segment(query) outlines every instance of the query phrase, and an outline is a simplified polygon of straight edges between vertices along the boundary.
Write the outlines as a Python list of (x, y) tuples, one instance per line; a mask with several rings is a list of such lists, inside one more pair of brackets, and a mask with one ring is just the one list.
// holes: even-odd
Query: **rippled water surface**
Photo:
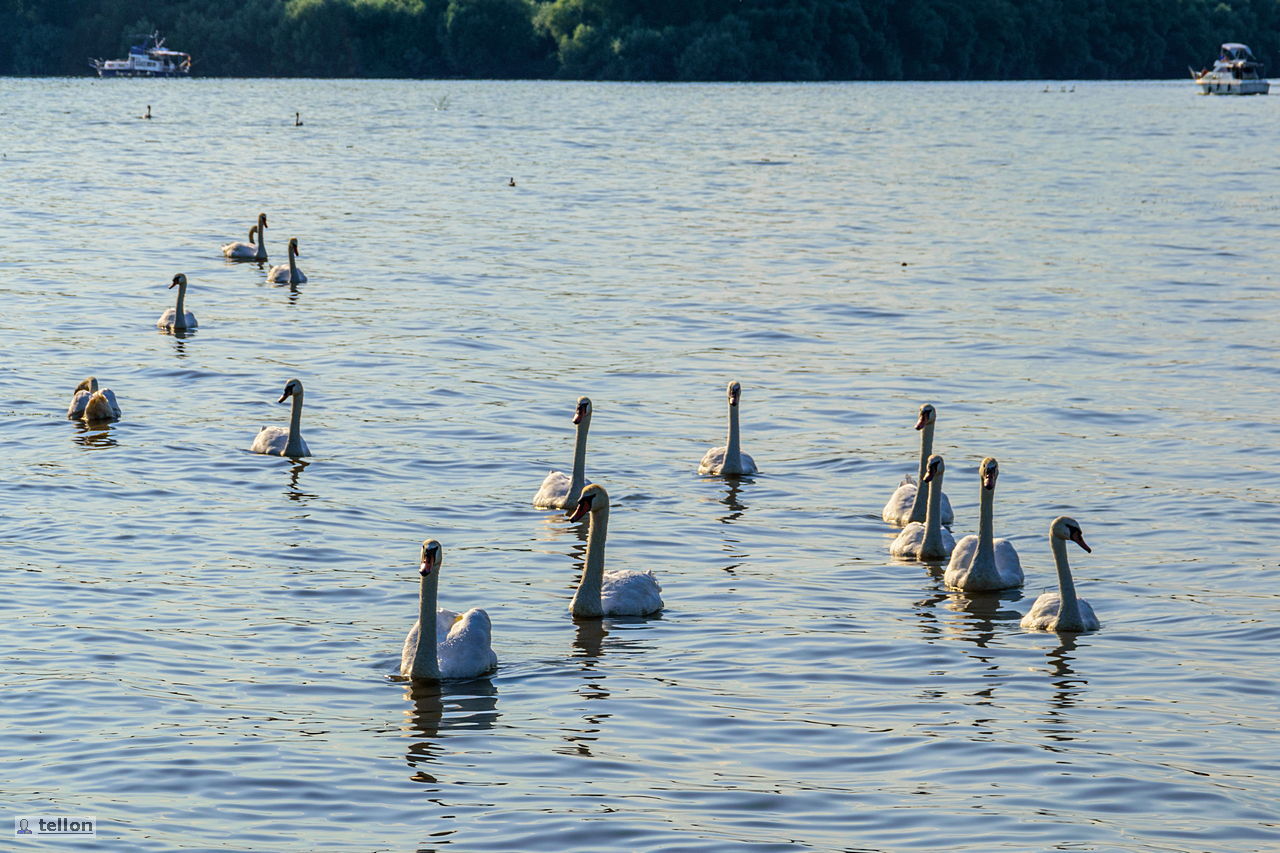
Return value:
[[(80, 850), (964, 850), (1253, 851), (1279, 848), (1277, 444), (1280, 101), (1197, 97), (1187, 83), (894, 85), (686, 86), (460, 82), (152, 81), (2, 80), (0, 247), (1, 542), (8, 576), (2, 608), (4, 808), (12, 814), (96, 815), (99, 835)], [(996, 532), (1016, 542), (1029, 578), (1023, 591), (967, 597), (945, 591), (939, 568), (890, 560), (880, 507), (916, 458), (915, 410), (933, 401), (958, 535), (975, 529), (980, 458), (1000, 458)], [(657, 572), (668, 608), (659, 618), (574, 623), (568, 613), (586, 532), (529, 505), (544, 473), (570, 464), (573, 403), (583, 393), (595, 401), (587, 472), (613, 496), (608, 565)], [(487, 608), (501, 667), (482, 681), (413, 687), (397, 676), (400, 645), (416, 614), (418, 546), (428, 536), (444, 543), (441, 606)], [(1071, 551), (1078, 586), (1102, 619), (1101, 631), (1072, 638), (1019, 629), (1033, 597), (1056, 586), (1046, 529), (1057, 514), (1077, 517), (1094, 552)], [(743, 444), (763, 470), (739, 483), (696, 476), (698, 458), (724, 435), (726, 381), (743, 382)], [(274, 263), (296, 235), (308, 284), (271, 286), (257, 266), (225, 263), (217, 246), (244, 234), (262, 210)], [(315, 456), (297, 463), (247, 452), (256, 431), (289, 415), (275, 400), (294, 375), (307, 386), (303, 431)], [(63, 417), (73, 386), (90, 373), (117, 391), (125, 419), (92, 430)], [(174, 273), (186, 272), (199, 330), (181, 340), (155, 330)]]

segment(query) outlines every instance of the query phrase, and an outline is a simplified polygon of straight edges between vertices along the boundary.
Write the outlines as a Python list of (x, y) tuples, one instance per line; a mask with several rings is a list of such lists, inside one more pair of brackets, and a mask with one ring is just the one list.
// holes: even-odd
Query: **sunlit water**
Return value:
[[(1277, 716), (1278, 315), (1280, 127), (1278, 98), (1200, 98), (1187, 83), (922, 85), (672, 86), (457, 82), (77, 80), (1, 81), (0, 416), (0, 537), (8, 575), (2, 607), (4, 807), (12, 814), (96, 815), (100, 836), (78, 850), (1260, 850), (1280, 847)], [(915, 410), (932, 400), (959, 535), (975, 529), (979, 459), (1000, 458), (996, 529), (1019, 547), (1029, 579), (1022, 591), (968, 598), (944, 591), (939, 569), (889, 560), (880, 507), (916, 459)], [(575, 623), (568, 614), (585, 532), (528, 505), (546, 470), (569, 465), (577, 395), (595, 400), (587, 472), (613, 495), (609, 566), (657, 571), (668, 607), (660, 618)], [(483, 681), (413, 689), (397, 676), (400, 645), (416, 614), (418, 546), (428, 536), (444, 542), (441, 606), (488, 609), (501, 668)], [(1102, 618), (1102, 631), (1072, 639), (1018, 628), (1036, 593), (1056, 587), (1046, 529), (1062, 513), (1078, 518), (1094, 553), (1070, 547), (1078, 587)], [(723, 442), (726, 381), (743, 382), (743, 444), (763, 473), (735, 484), (694, 474), (703, 451)], [(246, 452), (259, 427), (287, 420), (276, 398), (293, 375), (308, 389), (302, 428), (315, 456), (299, 464)], [(273, 264), (297, 235), (307, 285), (270, 286), (257, 266), (225, 263), (217, 246), (241, 238), (263, 210)], [(118, 393), (125, 420), (91, 430), (63, 418), (72, 387), (91, 372)], [(154, 329), (180, 270), (201, 328), (182, 340)]]

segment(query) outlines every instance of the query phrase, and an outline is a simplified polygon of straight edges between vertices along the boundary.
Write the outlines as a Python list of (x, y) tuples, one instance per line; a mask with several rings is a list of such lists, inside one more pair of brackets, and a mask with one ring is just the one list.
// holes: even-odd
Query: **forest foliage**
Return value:
[(169, 46), (194, 55), (193, 74), (207, 76), (554, 78), (601, 80), (747, 81), (1170, 78), (1211, 62), (1222, 41), (1245, 41), (1263, 61), (1280, 59), (1280, 0), (794, 0), (165, 0), (0, 0), (0, 75), (86, 75), (89, 57), (122, 58), (138, 36), (160, 30)]

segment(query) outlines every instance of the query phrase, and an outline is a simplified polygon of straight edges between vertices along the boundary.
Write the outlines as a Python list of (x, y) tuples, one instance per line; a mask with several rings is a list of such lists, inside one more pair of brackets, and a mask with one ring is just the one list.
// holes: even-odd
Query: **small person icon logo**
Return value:
[(33, 834), (30, 828), (28, 819), (23, 818), (19, 820), (19, 826), (16, 831), (16, 834), (20, 835), (29, 834)]

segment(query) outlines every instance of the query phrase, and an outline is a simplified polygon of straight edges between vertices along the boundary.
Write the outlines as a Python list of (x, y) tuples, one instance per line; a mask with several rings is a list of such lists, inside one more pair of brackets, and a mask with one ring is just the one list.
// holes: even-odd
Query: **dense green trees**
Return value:
[(1209, 61), (1222, 40), (1246, 40), (1263, 60), (1280, 61), (1280, 0), (791, 0), (167, 0), (0, 0), (0, 74), (52, 75), (88, 73), (87, 57), (123, 57), (133, 36), (159, 29), (171, 45), (194, 54), (199, 75), (371, 77), (547, 77), (631, 80), (735, 80), (1168, 78)]

